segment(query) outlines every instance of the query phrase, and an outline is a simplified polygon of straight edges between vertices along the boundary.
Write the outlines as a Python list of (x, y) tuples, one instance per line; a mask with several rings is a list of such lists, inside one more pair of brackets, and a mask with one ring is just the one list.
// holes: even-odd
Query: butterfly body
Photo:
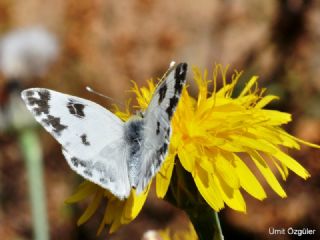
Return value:
[(171, 133), (171, 119), (178, 103), (185, 82), (187, 66), (184, 62), (171, 68), (158, 86), (146, 111), (142, 114), (137, 115), (124, 122), (108, 110), (95, 103), (88, 100), (46, 89), (34, 88), (24, 90), (21, 95), (27, 106), (36, 119), (62, 146), (62, 151), (70, 167), (85, 178), (108, 190), (121, 199), (129, 197), (130, 188), (135, 188), (138, 193), (142, 192), (159, 169), (167, 154)]
[(125, 126), (125, 139), (128, 146), (128, 155), (129, 155), (128, 159), (131, 159), (127, 162), (128, 166), (128, 173), (129, 179), (131, 186), (135, 188), (136, 186), (136, 179), (138, 176), (139, 171), (141, 163), (140, 158), (141, 160), (141, 151), (143, 140), (143, 132), (144, 122), (143, 118), (140, 119), (136, 117), (135, 116), (132, 120), (130, 119)]

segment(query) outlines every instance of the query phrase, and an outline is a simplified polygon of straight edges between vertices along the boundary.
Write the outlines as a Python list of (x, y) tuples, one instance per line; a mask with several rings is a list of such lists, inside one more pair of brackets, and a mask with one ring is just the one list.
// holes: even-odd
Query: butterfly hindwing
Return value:
[(26, 104), (28, 109), (32, 112), (37, 121), (62, 145), (64, 154), (70, 167), (85, 178), (107, 189), (120, 198), (124, 198), (128, 196), (130, 191), (130, 185), (128, 177), (127, 160), (127, 151), (123, 136), (124, 132), (124, 124), (121, 120), (108, 110), (93, 102), (84, 99), (69, 95), (46, 89), (36, 88), (24, 90), (21, 95)]
[(123, 141), (120, 139), (108, 145), (107, 145), (102, 149), (95, 155), (90, 158), (86, 158), (76, 157), (70, 154), (63, 149), (63, 153), (67, 161), (72, 169), (84, 177), (88, 180), (95, 183), (108, 190), (116, 196), (121, 199), (127, 198), (129, 195), (131, 187), (129, 182), (127, 168), (127, 151), (125, 150), (126, 146)]
[(151, 179), (160, 168), (168, 152), (171, 133), (171, 120), (172, 118), (178, 103), (186, 80), (187, 64), (185, 63), (180, 63), (170, 69), (162, 81), (157, 87), (149, 105), (144, 115), (143, 122), (144, 124), (142, 136), (142, 144), (140, 169), (136, 179), (135, 185), (138, 193), (144, 190)]

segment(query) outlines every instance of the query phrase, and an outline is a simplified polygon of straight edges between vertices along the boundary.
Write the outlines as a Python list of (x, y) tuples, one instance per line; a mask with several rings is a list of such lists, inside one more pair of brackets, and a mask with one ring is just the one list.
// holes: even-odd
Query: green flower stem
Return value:
[(176, 159), (176, 163), (173, 174), (171, 180), (170, 186), (170, 190), (167, 192), (166, 199), (168, 201), (177, 207), (185, 211), (193, 225), (195, 230), (197, 233), (199, 240), (223, 240), (224, 238), (219, 220), (218, 213), (216, 212), (207, 204), (198, 191), (191, 174), (185, 171), (180, 162), (179, 159)]
[(42, 155), (40, 143), (37, 135), (34, 131), (30, 129), (21, 130), (19, 135), (20, 145), (25, 159), (28, 177), (29, 192), (30, 196), (32, 216), (33, 219), (34, 237), (33, 239), (38, 240), (49, 240), (47, 217), (46, 206), (46, 201), (44, 195), (43, 173), (42, 160)]
[(215, 230), (214, 240), (223, 240), (224, 238), (224, 237), (221, 226), (219, 218), (218, 213), (214, 211), (214, 215), (215, 217), (214, 221), (215, 225), (215, 229), (216, 231)]
[(223, 240), (224, 238), (222, 234), (221, 229), (222, 228), (218, 229), (217, 225), (220, 225), (219, 220), (219, 218), (216, 218), (217, 214), (217, 213), (212, 210), (211, 208), (206, 205), (200, 205), (193, 209), (186, 209), (185, 211), (188, 215), (193, 225), (195, 230), (197, 233), (199, 240)]

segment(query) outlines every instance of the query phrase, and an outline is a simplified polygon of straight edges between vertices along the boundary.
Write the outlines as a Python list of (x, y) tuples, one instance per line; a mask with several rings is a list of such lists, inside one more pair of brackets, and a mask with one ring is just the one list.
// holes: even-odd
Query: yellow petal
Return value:
[(110, 227), (109, 232), (110, 234), (115, 232), (120, 228), (122, 224), (120, 222), (120, 218), (116, 218), (115, 221), (113, 221)]
[[(115, 231), (121, 226), (120, 222), (120, 218), (119, 216), (121, 216), (123, 209), (124, 201), (121, 201), (114, 196), (108, 193), (106, 194), (111, 196), (105, 196), (110, 200), (107, 202), (107, 206), (104, 212), (104, 215), (102, 220), (97, 231), (97, 235), (100, 235), (102, 231), (105, 227), (107, 225), (112, 225), (113, 222), (117, 222), (115, 223), (113, 231)], [(118, 214), (118, 216), (116, 216), (117, 212)], [(109, 231), (110, 233), (110, 229), (109, 227)], [(115, 227), (116, 225), (117, 227), (117, 228)]]
[(192, 173), (194, 169), (195, 159), (192, 153), (190, 153), (191, 149), (195, 147), (193, 146), (188, 145), (184, 147), (180, 149), (179, 148), (178, 155), (179, 159), (182, 165), (187, 171)]
[(244, 146), (240, 146), (240, 145), (234, 142), (229, 141), (225, 140), (224, 143), (215, 145), (217, 147), (221, 149), (222, 150), (229, 152), (245, 152), (245, 148), (246, 149)]
[(86, 209), (85, 211), (79, 219), (78, 218), (77, 225), (80, 225), (87, 221), (88, 219), (92, 217), (92, 216), (96, 211), (99, 206), (100, 203), (103, 197), (103, 191), (97, 191), (93, 198), (92, 202), (89, 205)]
[(78, 202), (90, 196), (100, 188), (103, 191), (99, 186), (88, 181), (83, 181), (79, 186), (76, 192), (65, 200), (65, 203), (68, 204)]
[(268, 110), (264, 109), (258, 110), (257, 108), (256, 113), (262, 116), (265, 116), (267, 122), (269, 126), (276, 126), (290, 122), (292, 120), (291, 115), (291, 114), (274, 110)]
[(283, 130), (284, 134), (285, 134), (290, 137), (296, 141), (308, 146), (315, 148), (318, 148), (319, 150), (320, 146), (320, 145), (311, 143), (307, 141), (305, 141), (296, 137), (293, 136), (289, 134), (284, 131)]
[(231, 188), (221, 180), (219, 179), (218, 175), (213, 177), (215, 185), (217, 186), (224, 201), (229, 207), (235, 210), (243, 212), (246, 212), (246, 205), (241, 193), (240, 192), (238, 189), (235, 189)]
[(120, 223), (120, 216), (122, 215), (123, 207), (125, 203), (125, 202), (115, 198), (111, 198), (113, 199), (109, 199), (105, 212), (105, 224), (110, 224), (116, 220), (118, 218)]
[(274, 100), (278, 100), (280, 98), (277, 96), (272, 95), (268, 95), (264, 97), (256, 104), (255, 108), (260, 108), (260, 109), (264, 107)]
[(294, 159), (288, 155), (283, 152), (279, 150), (278, 151), (272, 154), (272, 156), (273, 156), (294, 172), (301, 177), (305, 179), (309, 177), (311, 177), (310, 176), (309, 172)]
[(239, 96), (237, 97), (241, 97), (248, 93), (252, 87), (257, 81), (258, 80), (258, 76), (253, 76), (249, 81), (241, 92)]
[(250, 94), (245, 96), (237, 98), (237, 103), (244, 107), (248, 109), (249, 108), (258, 100), (258, 96), (254, 94)]
[(275, 131), (275, 129), (264, 126), (256, 126), (248, 128), (248, 133), (252, 135), (256, 136), (256, 138), (263, 139), (267, 141), (268, 142), (273, 143), (273, 145), (277, 145), (282, 144), (282, 140), (280, 136), (279, 135), (278, 131)]
[(251, 195), (256, 198), (260, 200), (266, 198), (266, 194), (263, 188), (257, 179), (251, 171), (247, 166), (236, 154), (232, 154), (233, 156), (233, 163), (240, 180), (240, 184), (243, 188), (245, 190)]
[(156, 176), (156, 191), (157, 197), (162, 198), (164, 198), (167, 192), (171, 179), (174, 163), (175, 154), (169, 153), (169, 154), (163, 164), (159, 172)]
[[(289, 133), (286, 132), (282, 129), (278, 129), (278, 130), (281, 134), (281, 136), (292, 141), (298, 145), (297, 149), (300, 149), (298, 144), (296, 143), (298, 142), (305, 145), (315, 148), (320, 148), (320, 145), (314, 144), (307, 141), (305, 141), (294, 136), (289, 134)], [(291, 147), (290, 145), (289, 147)]]
[(221, 195), (214, 182), (212, 174), (208, 174), (208, 172), (200, 167), (199, 165), (196, 169), (195, 173), (194, 178), (195, 183), (200, 193), (207, 203), (216, 211), (218, 211), (224, 207), (224, 203), (221, 197)]
[(237, 189), (240, 187), (240, 182), (237, 174), (235, 170), (231, 164), (223, 155), (219, 154), (218, 153), (214, 160), (217, 174), (219, 174), (220, 178), (221, 179), (229, 186), (232, 188)]
[(126, 201), (124, 207), (123, 213), (120, 222), (122, 224), (126, 224), (130, 222), (134, 219), (135, 219), (141, 210), (147, 198), (149, 191), (151, 183), (152, 182), (150, 182), (147, 188), (143, 192), (138, 195), (136, 194), (135, 190), (131, 190), (130, 196), (129, 197)]
[(228, 94), (233, 90), (234, 86), (234, 84), (225, 84), (223, 87), (214, 94), (211, 95), (215, 96), (218, 100), (218, 98), (227, 98), (225, 97), (230, 95)]
[(275, 151), (276, 149), (275, 147), (270, 144), (268, 144), (268, 142), (262, 139), (253, 139), (249, 137), (238, 135), (231, 135), (230, 137), (235, 145), (240, 144), (247, 147), (247, 148), (252, 149), (259, 150), (259, 151), (271, 153)]
[[(198, 159), (197, 164), (198, 165), (203, 169), (204, 169), (210, 174), (214, 174), (215, 172), (214, 167), (214, 163), (212, 159), (210, 158), (209, 157), (210, 154), (208, 153), (209, 154), (205, 154)], [(216, 153), (215, 153), (213, 154), (212, 155), (212, 156), (216, 156)]]
[(267, 155), (269, 160), (270, 159), (271, 159), (273, 164), (275, 165), (281, 176), (284, 181), (287, 179), (288, 174), (288, 170), (284, 170), (288, 168), (280, 162), (280, 163), (272, 156), (269, 154)]
[(283, 197), (283, 198), (287, 196), (285, 192), (276, 178), (269, 167), (266, 162), (258, 153), (254, 151), (250, 151), (249, 154), (251, 158), (262, 174), (270, 186), (279, 196)]

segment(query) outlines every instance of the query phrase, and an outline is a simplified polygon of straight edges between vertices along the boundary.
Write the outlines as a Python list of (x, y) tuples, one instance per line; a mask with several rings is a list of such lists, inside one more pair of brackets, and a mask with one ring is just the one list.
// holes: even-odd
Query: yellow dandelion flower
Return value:
[[(253, 163), (269, 185), (280, 197), (287, 197), (285, 192), (275, 175), (274, 168), (279, 172), (283, 180), (286, 180), (290, 170), (304, 179), (310, 176), (307, 170), (285, 152), (287, 148), (299, 149), (301, 143), (314, 147), (318, 146), (299, 139), (287, 133), (281, 126), (291, 121), (291, 114), (263, 108), (271, 102), (279, 97), (271, 95), (264, 95), (266, 89), (259, 89), (256, 76), (252, 77), (240, 93), (235, 95), (234, 90), (242, 73), (234, 71), (231, 80), (227, 81), (227, 69), (217, 64), (213, 71), (212, 80), (208, 79), (208, 74), (206, 70), (203, 75), (198, 68), (193, 68), (193, 79), (198, 89), (197, 97), (192, 97), (188, 91), (188, 88), (184, 88), (178, 106), (171, 123), (173, 128), (168, 155), (155, 179), (157, 197), (166, 199), (186, 211), (192, 220), (200, 217), (185, 209), (191, 209), (190, 204), (199, 205), (195, 211), (203, 210), (203, 202), (216, 212), (225, 207), (226, 205), (235, 210), (245, 212), (246, 204), (241, 193), (242, 189), (252, 196), (259, 200), (266, 198), (266, 192), (250, 168), (249, 162)], [(67, 202), (77, 202), (88, 196), (94, 195), (92, 202), (79, 220), (80, 225), (92, 216), (102, 199), (107, 199), (108, 203), (99, 231), (106, 225), (111, 225), (110, 232), (117, 230), (121, 225), (129, 223), (138, 215), (147, 197), (149, 188), (142, 194), (137, 196), (133, 190), (128, 199), (121, 201), (113, 196), (108, 191), (86, 181)], [(150, 80), (147, 87), (139, 88), (135, 82), (132, 90), (136, 96), (137, 108), (144, 110), (148, 105), (156, 87), (154, 82)], [(115, 113), (124, 120), (131, 116), (128, 105), (125, 113), (116, 108)], [(222, 87), (218, 90), (218, 78), (222, 78)], [(183, 200), (182, 194), (187, 197), (188, 201)], [(205, 199), (202, 203), (199, 199)], [(199, 229), (195, 226), (197, 233)], [(189, 183), (191, 178), (193, 183)]]
[[(264, 89), (259, 90), (257, 86), (257, 77), (251, 77), (246, 86), (238, 96), (233, 96), (233, 91), (241, 75), (237, 72), (233, 75), (230, 83), (226, 82), (226, 70), (217, 64), (213, 74), (213, 80), (207, 80), (207, 70), (203, 76), (197, 68), (193, 69), (195, 82), (198, 88), (198, 98), (191, 97), (188, 91), (184, 89), (176, 112), (172, 120), (173, 132), (170, 143), (170, 152), (160, 172), (156, 177), (157, 195), (163, 198), (170, 183), (174, 160), (176, 155), (185, 170), (191, 173), (198, 190), (210, 206), (216, 211), (222, 209), (225, 204), (236, 210), (246, 212), (246, 206), (240, 190), (242, 188), (251, 195), (260, 200), (266, 198), (266, 192), (245, 162), (251, 159), (273, 190), (282, 197), (286, 197), (286, 193), (272, 171), (274, 165), (278, 169), (284, 181), (288, 174), (288, 169), (305, 179), (309, 177), (309, 173), (294, 159), (284, 152), (284, 148), (299, 148), (298, 142), (305, 143), (285, 132), (280, 126), (291, 121), (291, 115), (280, 111), (262, 109), (269, 103), (278, 97), (271, 95), (263, 96)], [(150, 81), (147, 88), (138, 88), (135, 84), (134, 89), (140, 109), (146, 108), (156, 87)], [(218, 74), (222, 74), (223, 84), (221, 90), (216, 90)], [(208, 84), (213, 82), (213, 92), (209, 94)]]

